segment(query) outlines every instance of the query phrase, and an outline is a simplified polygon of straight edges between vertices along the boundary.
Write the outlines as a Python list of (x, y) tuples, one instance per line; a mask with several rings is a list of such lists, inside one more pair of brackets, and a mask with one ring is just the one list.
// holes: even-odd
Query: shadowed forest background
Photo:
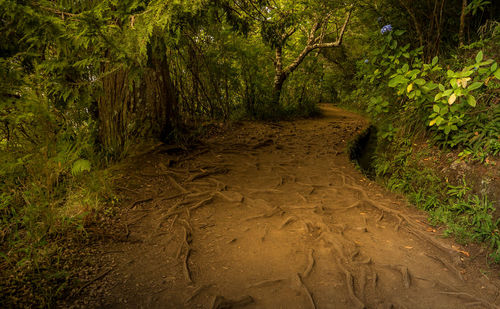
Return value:
[(129, 157), (155, 149), (160, 143), (187, 148), (216, 127), (240, 121), (276, 121), (321, 116), (317, 103), (328, 102), (361, 113), (371, 120), (374, 140), (368, 164), (362, 167), (369, 176), (396, 192), (404, 194), (412, 204), (429, 212), (431, 224), (445, 227), (445, 233), (464, 243), (475, 242), (482, 244), (490, 263), (500, 262), (499, 158), (500, 150), (500, 69), (497, 62), (500, 56), (500, 4), (495, 1), (473, 0), (386, 0), (366, 1), (212, 0), (170, 1), (126, 0), (56, 0), (20, 1), (0, 0), (0, 303), (48, 306), (65, 297), (76, 282), (73, 276), (78, 264), (77, 248), (93, 240), (91, 228), (115, 214), (122, 200), (114, 187), (113, 169)]

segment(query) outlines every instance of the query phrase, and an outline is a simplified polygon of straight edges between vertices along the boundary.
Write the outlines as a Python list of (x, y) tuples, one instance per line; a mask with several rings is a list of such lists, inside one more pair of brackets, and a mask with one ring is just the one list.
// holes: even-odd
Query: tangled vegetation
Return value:
[(464, 1), (460, 5), (443, 1), (381, 0), (374, 1), (208, 0), (181, 1), (115, 0), (80, 1), (58, 0), (17, 1), (0, 0), (0, 240), (1, 299), (13, 304), (23, 301), (49, 306), (65, 294), (72, 281), (72, 269), (63, 257), (68, 239), (83, 241), (90, 235), (85, 231), (98, 217), (109, 215), (118, 198), (112, 191), (112, 173), (107, 169), (113, 164), (155, 142), (182, 143), (201, 132), (206, 121), (228, 121), (246, 118), (271, 120), (315, 115), (317, 102), (334, 102), (365, 111), (378, 127), (379, 150), (375, 159), (376, 174), (393, 189), (409, 194), (412, 201), (432, 213), (434, 222), (446, 224), (454, 235), (491, 244), (494, 260), (500, 261), (499, 221), (493, 214), (497, 203), (471, 193), (465, 184), (446, 184), (441, 177), (416, 165), (420, 155), (413, 146), (416, 139), (425, 140), (430, 146), (445, 152), (457, 151), (461, 160), (481, 163), (493, 169), (492, 161), (500, 152), (500, 112), (498, 95), (500, 85), (498, 4), (481, 0)]

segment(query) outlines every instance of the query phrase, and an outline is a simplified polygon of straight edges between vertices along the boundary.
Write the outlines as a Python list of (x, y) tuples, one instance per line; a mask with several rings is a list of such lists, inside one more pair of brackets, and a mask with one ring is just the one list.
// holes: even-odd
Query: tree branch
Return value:
[(315, 43), (316, 40), (315, 33), (319, 28), (321, 24), (320, 22), (316, 21), (313, 25), (310, 32), (307, 44), (303, 50), (299, 55), (283, 72), (285, 77), (292, 73), (300, 64), (310, 52), (316, 49), (321, 48), (331, 48), (340, 46), (342, 43), (344, 35), (352, 13), (353, 7), (351, 7), (348, 12), (338, 37), (336, 41), (327, 43), (318, 42), (320, 43)]

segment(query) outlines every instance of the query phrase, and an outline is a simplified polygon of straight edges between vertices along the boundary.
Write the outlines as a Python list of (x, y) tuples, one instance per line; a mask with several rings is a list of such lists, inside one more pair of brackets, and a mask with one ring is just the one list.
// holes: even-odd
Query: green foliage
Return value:
[(498, 98), (500, 87), (498, 61), (498, 41), (498, 24), (493, 24), (490, 38), (484, 36), (480, 43), (465, 46), (458, 52), (460, 56), (445, 58), (425, 57), (423, 48), (412, 48), (404, 31), (369, 32), (370, 49), (358, 55), (356, 79), (357, 86), (345, 101), (354, 102), (372, 118), (378, 129), (378, 144), (374, 160), (376, 177), (392, 190), (406, 194), (412, 203), (429, 212), (433, 223), (446, 225), (446, 235), (453, 235), (463, 241), (475, 241), (488, 243), (493, 251), (491, 257), (495, 262), (500, 262), (499, 218), (495, 218), (495, 205), (478, 193), (473, 194), (465, 183), (454, 186), (449, 184), (432, 168), (425, 165), (421, 158), (429, 155), (413, 146), (417, 141), (420, 146), (423, 140), (434, 146), (440, 146), (444, 152), (457, 151), (463, 160), (476, 160), (488, 165), (491, 157), (499, 155), (500, 131), (500, 109)]
[[(374, 50), (369, 58), (358, 62), (360, 85), (355, 95), (367, 97), (366, 111), (375, 119), (388, 118), (395, 115), (408, 127), (432, 134), (434, 140), (445, 146), (476, 149), (474, 157), (482, 158), (498, 154), (498, 138), (500, 134), (500, 123), (497, 118), (500, 108), (493, 98), (500, 88), (500, 69), (496, 61), (491, 59), (485, 60), (483, 52), (479, 51), (474, 58), (474, 62), (466, 64), (455, 63), (461, 69), (455, 70), (449, 69), (445, 71), (439, 63), (438, 57), (434, 57), (430, 63), (424, 63), (421, 59), (421, 49), (409, 50), (410, 45), (399, 44), (397, 39), (403, 35), (404, 31), (394, 31), (381, 38), (380, 48)], [(478, 151), (485, 154), (479, 156)], [(471, 133), (479, 137), (474, 138)]]

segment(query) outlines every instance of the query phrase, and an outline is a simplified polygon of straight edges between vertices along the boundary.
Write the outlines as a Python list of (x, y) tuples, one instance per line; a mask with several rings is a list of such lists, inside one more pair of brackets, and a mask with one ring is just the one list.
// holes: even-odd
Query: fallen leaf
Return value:
[(413, 247), (409, 246), (405, 246), (406, 249), (413, 249)]
[(467, 256), (468, 257), (470, 257), (470, 254), (466, 251), (461, 250), (459, 247), (452, 245), (452, 249), (454, 249), (454, 250)]

